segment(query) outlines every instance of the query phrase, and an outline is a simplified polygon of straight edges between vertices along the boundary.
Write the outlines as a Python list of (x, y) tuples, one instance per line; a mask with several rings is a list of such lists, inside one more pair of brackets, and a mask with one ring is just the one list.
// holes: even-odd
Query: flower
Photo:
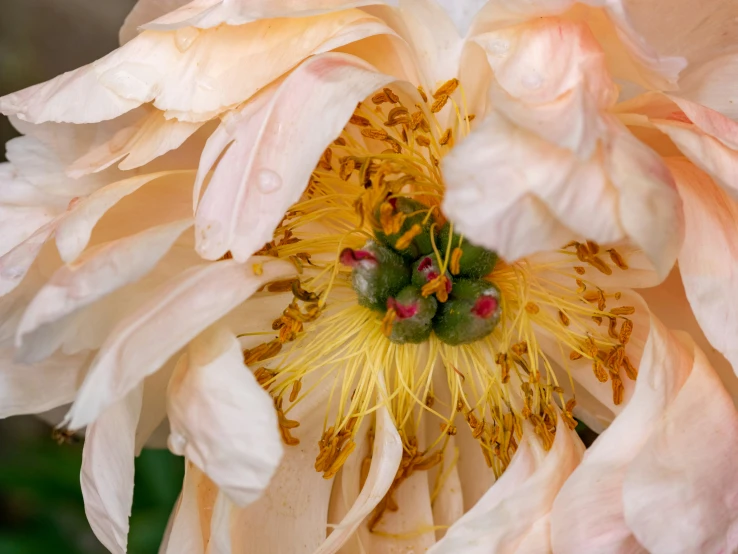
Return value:
[[(81, 481), (89, 520), (98, 538), (113, 552), (125, 552), (135, 453), (164, 425), (170, 450), (186, 458), (186, 478), (162, 551), (327, 552), (345, 551), (722, 552), (734, 550), (738, 491), (731, 463), (738, 451), (738, 417), (727, 386), (735, 393), (735, 356), (734, 251), (737, 123), (723, 86), (735, 55), (734, 6), (680, 6), (660, 29), (660, 3), (538, 1), (392, 2), (199, 0), (188, 4), (141, 0), (121, 33), (125, 45), (95, 63), (0, 100), (24, 136), (11, 142), (2, 174), (3, 239), (0, 272), (3, 318), (0, 414), (35, 413), (74, 402), (63, 423), (74, 430), (87, 426)], [(603, 433), (587, 453), (573, 430), (576, 416)]]

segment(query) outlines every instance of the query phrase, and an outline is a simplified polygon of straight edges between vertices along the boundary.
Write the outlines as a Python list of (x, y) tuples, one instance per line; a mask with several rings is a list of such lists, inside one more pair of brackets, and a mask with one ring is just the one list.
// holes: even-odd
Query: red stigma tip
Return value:
[(498, 307), (498, 302), (496, 298), (489, 296), (481, 296), (476, 302), (471, 311), (474, 315), (484, 319), (487, 319), (495, 313)]
[(418, 311), (417, 303), (413, 303), (409, 305), (404, 305), (400, 304), (393, 298), (389, 298), (387, 301), (387, 309), (394, 309), (397, 315), (397, 319), (401, 320), (410, 318), (416, 315)]

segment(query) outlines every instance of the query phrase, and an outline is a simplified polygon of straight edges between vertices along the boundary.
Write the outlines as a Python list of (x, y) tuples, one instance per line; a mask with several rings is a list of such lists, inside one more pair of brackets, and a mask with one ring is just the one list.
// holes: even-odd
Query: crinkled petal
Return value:
[(151, 102), (169, 118), (174, 117), (184, 121), (206, 121), (226, 109), (237, 105), (311, 55), (357, 40), (357, 36), (347, 31), (353, 26), (371, 25), (371, 32), (391, 32), (386, 26), (376, 26), (380, 21), (359, 10), (347, 10), (320, 16), (290, 19), (262, 20), (239, 26), (224, 26), (199, 32), (193, 29), (195, 35), (183, 38), (174, 32), (145, 31), (114, 52), (93, 63), (49, 81), (15, 93), (0, 99), (0, 112), (35, 123), (50, 121), (77, 123), (89, 123), (115, 118), (143, 104)]
[(690, 353), (684, 349), (677, 338), (665, 328), (661, 322), (652, 316), (649, 337), (639, 365), (639, 374), (634, 394), (620, 414), (587, 451), (583, 461), (566, 482), (554, 503), (551, 515), (553, 552), (565, 554), (644, 552), (625, 521), (623, 513), (623, 481), (628, 467), (647, 442), (664, 411), (676, 396), (688, 377), (692, 364)]
[(738, 308), (729, 300), (738, 296), (738, 202), (717, 186), (706, 175), (686, 161), (674, 160), (670, 164), (684, 202), (686, 227), (687, 231), (684, 244), (679, 256), (679, 265), (686, 294), (696, 318), (709, 341), (716, 348), (730, 361), (734, 369), (738, 371), (738, 346), (735, 339), (738, 328)]
[(65, 265), (55, 272), (30, 303), (25, 312), (16, 332), (16, 345), (20, 359), (30, 362), (41, 360), (58, 348), (64, 339), (66, 317), (131, 283), (138, 280), (148, 273), (167, 252), (182, 233), (193, 224), (190, 219), (161, 226), (127, 237), (91, 251), (72, 265)]
[(684, 337), (685, 348), (693, 348), (693, 366), (689, 376), (673, 402), (663, 412), (647, 442), (629, 466), (625, 475), (622, 492), (625, 521), (637, 539), (650, 552), (678, 552), (686, 554), (733, 552), (738, 548), (738, 483), (735, 478), (735, 461), (738, 457), (738, 412), (706, 357), (688, 337)]
[(250, 263), (240, 264), (234, 261), (217, 262), (194, 267), (163, 285), (158, 294), (135, 310), (132, 314), (120, 321), (98, 353), (67, 418), (71, 428), (79, 428), (93, 421), (102, 410), (126, 394), (146, 377), (158, 369), (175, 353), (203, 330), (240, 304), (266, 283), (291, 276), (295, 268), (286, 262), (270, 260), (264, 264), (262, 275), (255, 275), (254, 265), (268, 261), (262, 258), (253, 258)]
[(276, 470), (283, 452), (276, 414), (271, 397), (262, 389), (253, 376), (244, 366), (242, 349), (236, 337), (224, 327), (215, 326), (193, 340), (177, 365), (168, 390), (168, 412), (171, 429), (169, 444), (176, 454), (183, 455), (207, 474), (232, 501), (241, 506), (251, 503), (260, 496)]
[[(372, 453), (372, 461), (366, 481), (358, 496), (342, 520), (338, 523), (324, 543), (316, 550), (314, 554), (335, 554), (356, 530), (365, 518), (369, 516), (388, 491), (394, 480), (402, 458), (402, 442), (386, 406), (382, 405), (376, 415), (376, 425), (374, 443)], [(361, 467), (361, 461), (357, 460), (357, 468)], [(353, 475), (358, 479), (359, 475)]]
[[(515, 552), (518, 546), (524, 545), (530, 534), (534, 533), (537, 541), (547, 533), (540, 533), (540, 526), (546, 527), (546, 522), (555, 497), (561, 486), (580, 461), (583, 449), (577, 436), (559, 419), (554, 444), (548, 453), (543, 450), (531, 428), (526, 428), (525, 435), (510, 465), (502, 476), (474, 507), (449, 529), (445, 537), (428, 552), (434, 554), (462, 552), (466, 553)], [(551, 550), (547, 540), (544, 549), (539, 552)]]
[[(391, 77), (374, 72), (372, 68), (357, 58), (341, 54), (327, 54), (309, 59), (287, 78), (268, 104), (255, 114), (238, 122), (231, 133), (234, 141), (222, 157), (198, 208), (196, 216), (197, 250), (206, 259), (217, 259), (230, 250), (236, 259), (245, 260), (272, 238), (273, 232), (290, 206), (299, 199), (308, 183), (310, 175), (327, 145), (339, 135), (359, 101), (375, 90), (392, 81)], [(213, 137), (219, 145), (227, 144), (221, 132)], [(198, 184), (211, 167), (204, 166), (200, 169)], [(214, 160), (213, 152), (209, 152), (208, 160)]]
[(222, 24), (233, 25), (240, 25), (259, 20), (266, 19), (292, 17), (306, 17), (327, 14), (338, 11), (372, 5), (396, 5), (398, 0), (311, 0), (307, 1), (293, 0), (197, 0), (186, 4), (179, 9), (163, 15), (150, 23), (143, 25), (144, 29), (169, 30), (192, 26), (200, 28), (211, 28)]
[(123, 398), (109, 406), (93, 424), (87, 429), (82, 461), (81, 484), (87, 518), (96, 536), (112, 554), (124, 554), (127, 550), (127, 540), (133, 496), (135, 432), (141, 408), (142, 394), (142, 385), (132, 390)]

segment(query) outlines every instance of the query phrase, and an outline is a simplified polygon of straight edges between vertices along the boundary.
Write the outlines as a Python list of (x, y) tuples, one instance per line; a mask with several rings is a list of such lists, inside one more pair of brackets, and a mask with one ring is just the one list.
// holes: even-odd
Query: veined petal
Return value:
[(84, 375), (90, 356), (86, 353), (70, 356), (59, 354), (51, 357), (38, 364), (30, 365), (21, 364), (14, 361), (14, 350), (8, 345), (0, 350), (0, 419), (16, 415), (40, 413), (70, 403), (74, 398), (78, 387)]
[[(119, 323), (97, 355), (67, 418), (71, 428), (79, 428), (94, 420), (104, 408), (124, 396), (144, 378), (158, 369), (192, 338), (240, 304), (266, 283), (291, 276), (295, 268), (288, 263), (254, 257), (249, 264), (240, 264), (234, 261), (217, 262), (194, 267), (162, 286), (159, 294), (144, 304)], [(255, 275), (253, 265), (264, 263), (262, 275)]]
[(732, 302), (726, 300), (738, 293), (738, 251), (735, 246), (738, 235), (738, 202), (712, 182), (709, 177), (684, 160), (672, 160), (670, 164), (685, 205), (686, 238), (679, 256), (679, 265), (686, 294), (696, 318), (710, 343), (722, 353), (738, 372), (738, 347), (735, 343), (735, 334), (738, 329), (738, 311)]
[(338, 11), (372, 5), (396, 5), (398, 0), (199, 0), (190, 2), (178, 9), (170, 12), (147, 24), (141, 26), (146, 29), (168, 30), (191, 26), (199, 28), (211, 28), (222, 24), (231, 25), (240, 25), (263, 19), (305, 17), (327, 14)]
[(330, 48), (336, 48), (356, 38), (349, 33), (344, 41), (332, 40), (351, 26), (380, 21), (359, 10), (346, 10), (326, 15), (294, 19), (262, 20), (239, 26), (224, 26), (202, 31), (183, 45), (174, 32), (143, 32), (118, 50), (93, 63), (52, 80), (15, 93), (0, 99), (0, 112), (35, 123), (50, 121), (77, 123), (88, 123), (112, 119), (149, 101), (169, 118), (175, 117), (183, 121), (206, 121), (226, 109), (237, 105), (311, 55), (322, 51), (330, 41)]
[[(515, 552), (517, 547), (524, 543), (532, 531), (540, 538), (539, 521), (543, 520), (544, 528), (556, 494), (563, 483), (580, 461), (583, 448), (577, 436), (559, 418), (554, 443), (548, 454), (543, 450), (531, 428), (526, 428), (526, 434), (508, 469), (483, 498), (454, 525), (449, 529), (445, 537), (428, 552), (434, 554), (462, 552), (466, 553)], [(550, 545), (545, 544), (546, 549), (540, 552), (550, 549)]]
[(706, 357), (687, 336), (683, 336), (684, 347), (693, 349), (693, 366), (689, 376), (673, 402), (665, 409), (649, 439), (627, 469), (623, 485), (623, 507), (626, 523), (640, 543), (650, 552), (681, 552), (685, 553), (732, 552), (738, 547), (738, 485), (734, 478), (734, 462), (738, 454), (738, 412)]
[(623, 481), (629, 465), (647, 442), (664, 411), (677, 395), (691, 371), (692, 359), (689, 352), (684, 349), (677, 338), (667, 330), (661, 322), (652, 316), (649, 337), (639, 367), (639, 374), (634, 394), (620, 414), (587, 451), (581, 463), (564, 485), (554, 503), (551, 515), (553, 552), (564, 554), (643, 552), (625, 521), (623, 513)]
[(72, 265), (64, 265), (52, 276), (29, 304), (16, 331), (16, 343), (19, 358), (29, 362), (42, 360), (59, 347), (64, 338), (65, 317), (89, 305), (147, 274), (166, 253), (184, 230), (192, 225), (191, 219), (157, 227), (108, 244), (90, 252)]
[(123, 398), (113, 404), (87, 429), (82, 461), (81, 484), (87, 518), (97, 538), (114, 554), (124, 554), (127, 550), (127, 539), (133, 495), (135, 432), (140, 413), (143, 387), (139, 386), (133, 389)]
[[(333, 530), (324, 543), (316, 550), (314, 554), (332, 554), (338, 552), (341, 547), (351, 536), (382, 499), (392, 485), (402, 458), (402, 442), (400, 437), (386, 407), (382, 406), (376, 413), (376, 426), (371, 466), (364, 486), (348, 512)], [(360, 468), (362, 460), (355, 460)], [(346, 466), (342, 469), (346, 472)], [(353, 475), (358, 479), (359, 475)]]
[(171, 428), (169, 444), (176, 454), (183, 455), (206, 473), (232, 501), (241, 506), (251, 503), (261, 495), (278, 466), (283, 450), (272, 400), (256, 381), (251, 372), (244, 367), (242, 349), (236, 337), (224, 327), (215, 326), (194, 339), (178, 363), (168, 389), (168, 412)]
[[(297, 201), (309, 182), (309, 177), (328, 144), (338, 136), (356, 107), (356, 103), (377, 89), (391, 82), (394, 78), (374, 72), (372, 68), (357, 58), (341, 54), (327, 54), (309, 59), (287, 78), (261, 112), (239, 122), (234, 130), (234, 142), (222, 157), (198, 208), (196, 216), (197, 251), (206, 259), (217, 259), (229, 250), (237, 260), (245, 260), (268, 241), (290, 205)], [(222, 135), (216, 133), (219, 144), (225, 144)], [(210, 168), (200, 168), (201, 178)]]

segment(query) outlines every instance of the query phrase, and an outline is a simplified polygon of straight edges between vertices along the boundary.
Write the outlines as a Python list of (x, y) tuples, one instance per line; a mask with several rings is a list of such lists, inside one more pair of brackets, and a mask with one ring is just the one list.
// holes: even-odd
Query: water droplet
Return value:
[(173, 454), (178, 455), (184, 455), (184, 451), (187, 444), (187, 438), (180, 433), (172, 432), (168, 438), (167, 444), (169, 449)]
[(496, 56), (501, 56), (505, 54), (509, 51), (510, 45), (507, 40), (499, 39), (494, 40), (490, 41), (487, 47), (488, 52)]
[(193, 27), (185, 27), (178, 29), (175, 33), (175, 42), (177, 47), (180, 52), (184, 52), (191, 47), (195, 40), (199, 37), (200, 31)]
[(274, 192), (282, 186), (282, 178), (274, 171), (267, 169), (262, 169), (258, 171), (256, 179), (258, 188), (262, 193), (267, 194)]

